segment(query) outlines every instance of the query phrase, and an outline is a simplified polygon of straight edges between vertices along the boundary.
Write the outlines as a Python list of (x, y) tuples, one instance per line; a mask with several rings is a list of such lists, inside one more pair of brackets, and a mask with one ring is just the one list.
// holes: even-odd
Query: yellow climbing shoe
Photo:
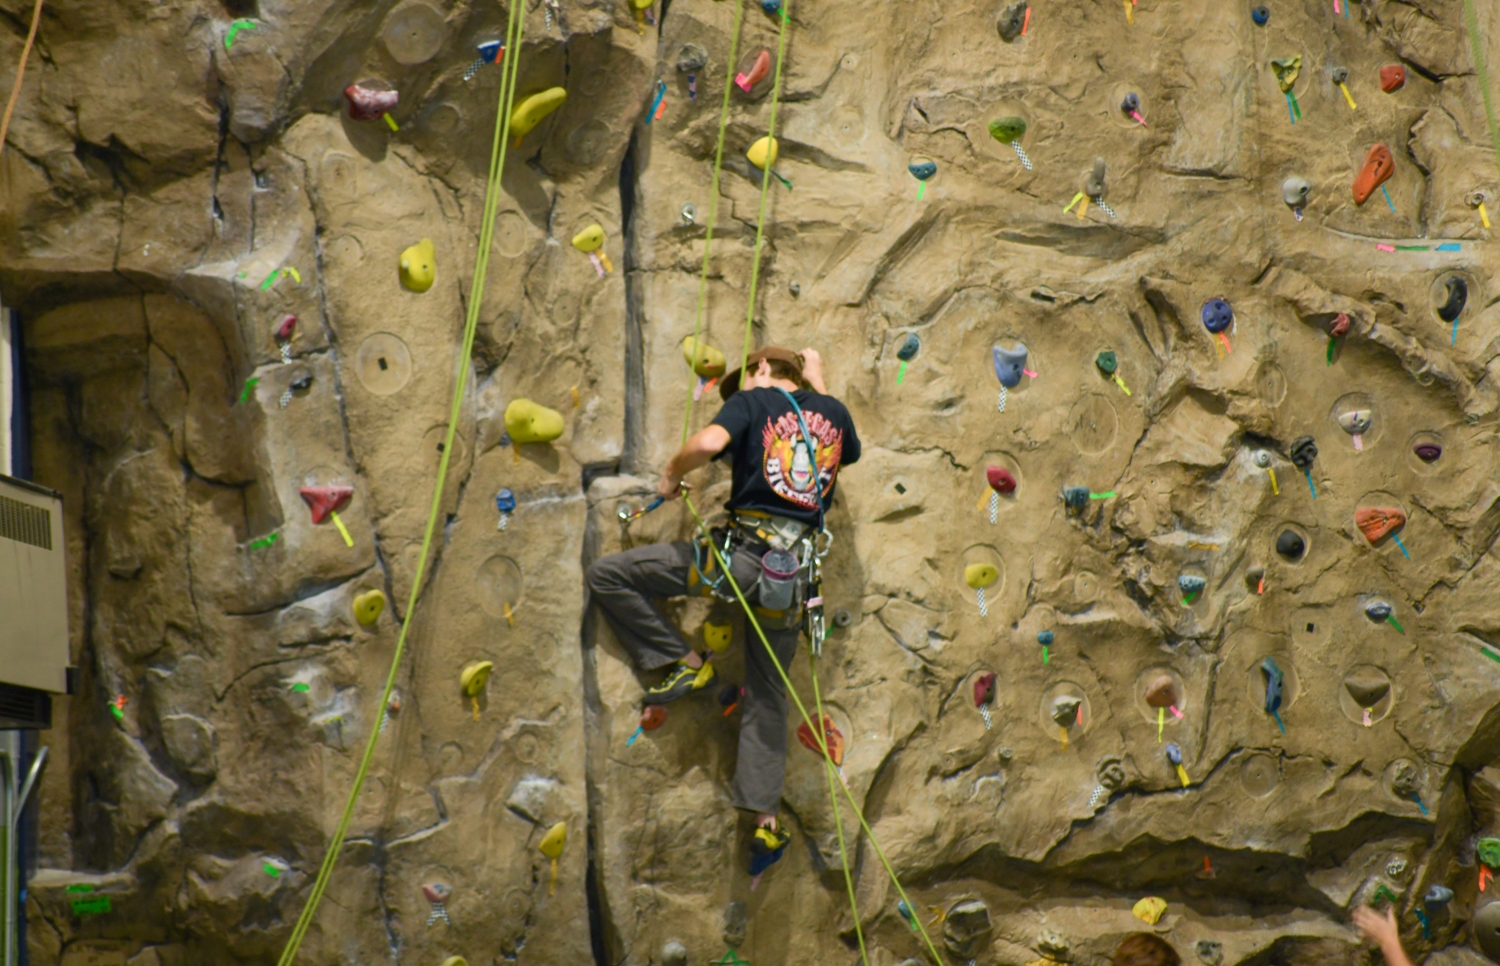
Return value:
[(648, 690), (643, 703), (659, 705), (668, 703), (706, 686), (713, 681), (715, 674), (712, 664), (706, 661), (701, 668), (694, 669), (680, 662), (664, 681)]

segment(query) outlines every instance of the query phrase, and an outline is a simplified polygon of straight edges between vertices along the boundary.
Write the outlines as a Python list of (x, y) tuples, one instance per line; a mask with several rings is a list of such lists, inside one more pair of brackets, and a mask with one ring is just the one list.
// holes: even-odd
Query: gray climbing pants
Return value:
[[(693, 576), (693, 544), (685, 542), (642, 546), (600, 558), (588, 568), (586, 578), (594, 604), (598, 604), (617, 637), (640, 669), (652, 669), (675, 662), (691, 651), (686, 637), (664, 615), (653, 600), (697, 594), (700, 585)], [(744, 693), (736, 769), (730, 797), (736, 808), (773, 814), (778, 810), (783, 788), (788, 736), (787, 721), (788, 698), (782, 681), (759, 639), (747, 625)], [(733, 576), (752, 604), (758, 601), (753, 586), (762, 566), (754, 552), (740, 547), (729, 560)], [(758, 615), (768, 640), (782, 666), (789, 669), (797, 647), (799, 627), (774, 628)]]

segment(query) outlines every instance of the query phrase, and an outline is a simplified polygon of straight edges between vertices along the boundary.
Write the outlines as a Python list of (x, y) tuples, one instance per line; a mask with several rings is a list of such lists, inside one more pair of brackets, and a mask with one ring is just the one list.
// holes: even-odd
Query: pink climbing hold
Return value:
[(321, 524), (331, 515), (347, 506), (354, 492), (353, 487), (341, 486), (300, 487), (300, 495), (311, 511), (312, 524)]
[(357, 84), (352, 84), (344, 89), (344, 96), (349, 100), (349, 114), (352, 119), (361, 121), (376, 120), (397, 106), (399, 99), (399, 92), (394, 90), (379, 90)]

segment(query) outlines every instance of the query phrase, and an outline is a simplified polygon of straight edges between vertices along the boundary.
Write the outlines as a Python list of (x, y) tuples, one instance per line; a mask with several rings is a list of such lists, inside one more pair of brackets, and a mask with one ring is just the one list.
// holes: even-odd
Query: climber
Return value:
[[(727, 527), (713, 529), (713, 537), (783, 667), (791, 666), (807, 596), (809, 567), (840, 466), (858, 461), (861, 445), (845, 405), (825, 393), (820, 356), (811, 347), (798, 353), (775, 345), (749, 354), (742, 386), (740, 371), (730, 372), (719, 385), (725, 404), (709, 425), (691, 437), (666, 465), (656, 490), (667, 500), (678, 496), (684, 475), (722, 455), (732, 462), (732, 484)], [(636, 664), (644, 670), (671, 665), (667, 678), (646, 692), (646, 704), (664, 704), (708, 686), (715, 676), (710, 654), (697, 653), (650, 599), (698, 595), (736, 600), (707, 545), (701, 541), (641, 546), (596, 560), (588, 569), (587, 582), (593, 597)], [(775, 853), (789, 838), (778, 831), (775, 818), (783, 787), (787, 740), (787, 699), (783, 683), (757, 638), (746, 645), (744, 713), (731, 798), (735, 807), (756, 813), (756, 854)], [(764, 556), (775, 559), (777, 551), (792, 551), (797, 564), (790, 605), (761, 607), (786, 591), (761, 580)]]
[(1352, 916), (1353, 922), (1365, 939), (1375, 943), (1381, 950), (1387, 966), (1413, 966), (1401, 943), (1393, 909), (1387, 906), (1384, 917), (1367, 906), (1361, 905), (1353, 909)]

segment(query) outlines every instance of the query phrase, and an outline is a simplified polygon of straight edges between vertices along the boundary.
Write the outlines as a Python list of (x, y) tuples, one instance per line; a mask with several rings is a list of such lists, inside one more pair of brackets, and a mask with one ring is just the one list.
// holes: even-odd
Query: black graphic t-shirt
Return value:
[(738, 391), (727, 401), (712, 422), (729, 432), (731, 440), (718, 457), (732, 460), (732, 495), (725, 505), (728, 510), (758, 510), (817, 525), (820, 490), (825, 503), (832, 499), (839, 466), (857, 462), (862, 450), (848, 410), (836, 398), (804, 389), (792, 393), (802, 411), (817, 451), (809, 455), (794, 409), (780, 390), (769, 387)]

